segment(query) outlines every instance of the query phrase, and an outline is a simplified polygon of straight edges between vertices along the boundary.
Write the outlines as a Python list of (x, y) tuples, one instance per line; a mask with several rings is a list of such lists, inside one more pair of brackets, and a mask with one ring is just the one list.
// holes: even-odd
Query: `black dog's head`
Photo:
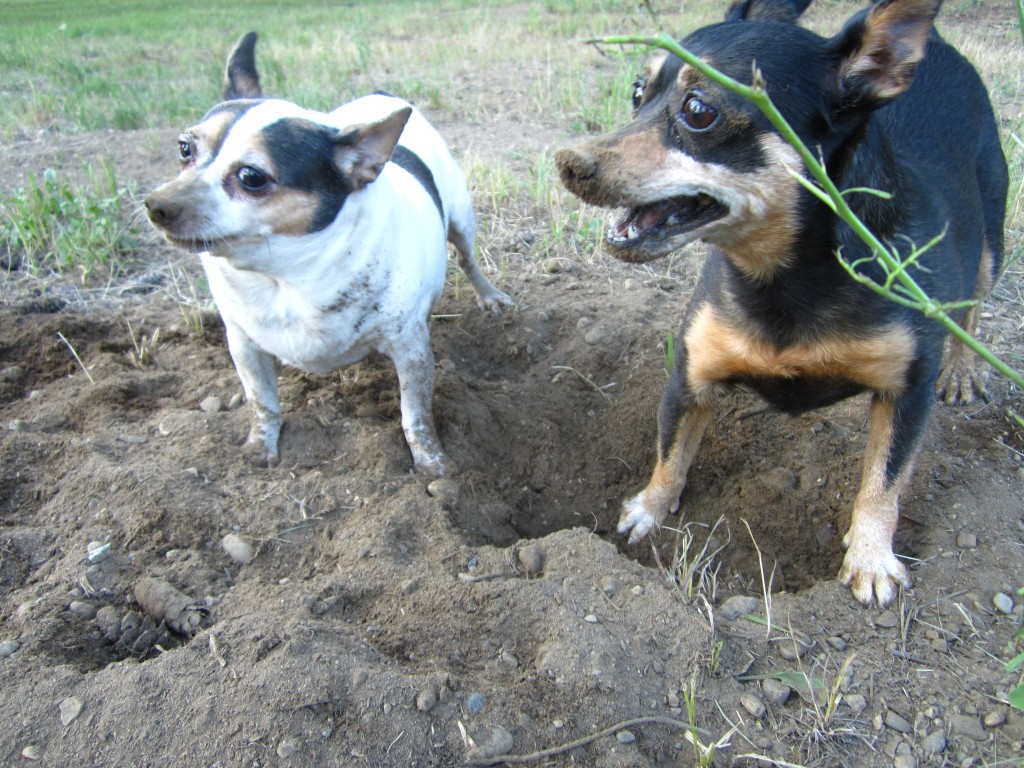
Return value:
[[(747, 270), (755, 276), (773, 268), (785, 255), (793, 236), (802, 188), (791, 173), (803, 171), (799, 158), (758, 108), (674, 56), (663, 52), (653, 56), (634, 87), (634, 122), (614, 132), (555, 154), (563, 184), (590, 204), (628, 209), (608, 230), (606, 244), (612, 254), (625, 261), (642, 262), (663, 256), (699, 238), (744, 257)], [(886, 0), (853, 16), (836, 36), (827, 40), (793, 23), (805, 3), (785, 0), (748, 0), (733, 7), (728, 21), (699, 29), (682, 41), (683, 46), (735, 80), (750, 85), (757, 71), (766, 84), (768, 95), (803, 141), (824, 158), (830, 170), (847, 156), (872, 113), (907, 90), (922, 56), (940, 0)]]

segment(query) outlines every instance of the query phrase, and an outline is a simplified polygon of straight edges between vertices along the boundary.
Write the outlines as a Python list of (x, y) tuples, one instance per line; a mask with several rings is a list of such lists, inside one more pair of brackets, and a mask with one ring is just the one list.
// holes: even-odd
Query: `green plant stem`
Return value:
[[(926, 250), (937, 242), (937, 237), (922, 249), (915, 249), (908, 259), (902, 260), (885, 246), (852, 210), (823, 167), (770, 100), (765, 83), (755, 65), (752, 86), (747, 86), (720, 72), (686, 49), (665, 33), (655, 36), (614, 36), (602, 38), (596, 42), (612, 45), (639, 45), (661, 48), (675, 55), (720, 85), (752, 102), (761, 110), (789, 144), (795, 149), (820, 188), (815, 187), (794, 170), (795, 174), (803, 185), (825, 202), (855, 233), (871, 250), (873, 257), (881, 263), (889, 277), (885, 284), (879, 284), (867, 277), (857, 273), (853, 267), (838, 256), (847, 270), (857, 280), (896, 303), (921, 311), (924, 315), (939, 322), (947, 331), (970, 348), (999, 372), (1024, 389), (1024, 377), (996, 356), (948, 315), (948, 310), (969, 306), (970, 302), (944, 304), (934, 301), (916, 282), (906, 269)], [(892, 278), (900, 282), (904, 296), (892, 290)], [(1024, 8), (1024, 0), (1018, 0), (1018, 8)]]

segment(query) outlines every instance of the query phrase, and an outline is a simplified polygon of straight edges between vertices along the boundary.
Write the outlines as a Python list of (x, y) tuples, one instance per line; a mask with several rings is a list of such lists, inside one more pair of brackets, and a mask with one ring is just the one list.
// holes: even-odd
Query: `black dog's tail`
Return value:
[(755, 20), (765, 21), (766, 20), (794, 23), (810, 4), (811, 0), (734, 0), (726, 15), (726, 21)]
[(236, 43), (228, 58), (226, 67), (223, 96), (223, 100), (230, 100), (248, 98), (259, 98), (263, 96), (255, 63), (255, 48), (258, 37), (257, 32), (251, 31), (244, 34)]

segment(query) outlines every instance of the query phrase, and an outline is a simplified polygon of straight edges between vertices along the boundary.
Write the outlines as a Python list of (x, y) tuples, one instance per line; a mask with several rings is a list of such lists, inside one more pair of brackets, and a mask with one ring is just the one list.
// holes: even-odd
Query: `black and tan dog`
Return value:
[[(943, 368), (944, 332), (940, 325), (850, 279), (836, 253), (870, 278), (882, 278), (862, 241), (789, 173), (803, 170), (799, 157), (757, 109), (672, 55), (655, 55), (635, 87), (633, 122), (615, 132), (556, 154), (563, 184), (586, 202), (627, 209), (610, 227), (605, 247), (620, 260), (646, 263), (700, 238), (710, 245), (708, 258), (684, 319), (674, 367), (659, 410), (657, 462), (647, 488), (625, 503), (618, 530), (638, 542), (678, 507), (689, 468), (710, 418), (715, 395), (726, 385), (745, 385), (785, 412), (800, 413), (866, 391), (872, 393), (869, 434), (861, 487), (855, 502), (840, 577), (860, 602), (887, 604), (911, 578), (892, 552), (900, 492), (907, 482), (937, 391), (949, 402), (965, 402), (984, 392), (970, 352), (955, 340)], [(852, 192), (847, 199), (871, 231), (905, 255), (944, 232), (944, 238), (909, 272), (935, 301), (985, 298), (1000, 269), (1008, 177), (988, 94), (974, 68), (932, 29), (941, 0), (885, 0), (855, 15), (829, 40), (792, 23), (806, 4), (801, 0), (747, 0), (732, 7), (726, 21), (697, 30), (681, 43), (735, 80), (751, 83), (754, 66), (762, 73), (770, 97), (805, 143), (820, 157), (839, 189), (868, 188), (889, 192), (891, 198)], [(977, 327), (977, 308), (957, 319), (969, 331)]]

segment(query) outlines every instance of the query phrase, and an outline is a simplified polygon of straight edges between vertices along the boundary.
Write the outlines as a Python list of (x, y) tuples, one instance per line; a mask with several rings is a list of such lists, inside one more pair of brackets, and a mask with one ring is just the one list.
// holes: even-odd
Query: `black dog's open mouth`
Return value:
[(607, 232), (607, 242), (617, 249), (627, 249), (640, 246), (652, 240), (665, 239), (697, 228), (724, 216), (728, 209), (722, 204), (705, 193), (692, 196), (681, 196), (630, 209)]

